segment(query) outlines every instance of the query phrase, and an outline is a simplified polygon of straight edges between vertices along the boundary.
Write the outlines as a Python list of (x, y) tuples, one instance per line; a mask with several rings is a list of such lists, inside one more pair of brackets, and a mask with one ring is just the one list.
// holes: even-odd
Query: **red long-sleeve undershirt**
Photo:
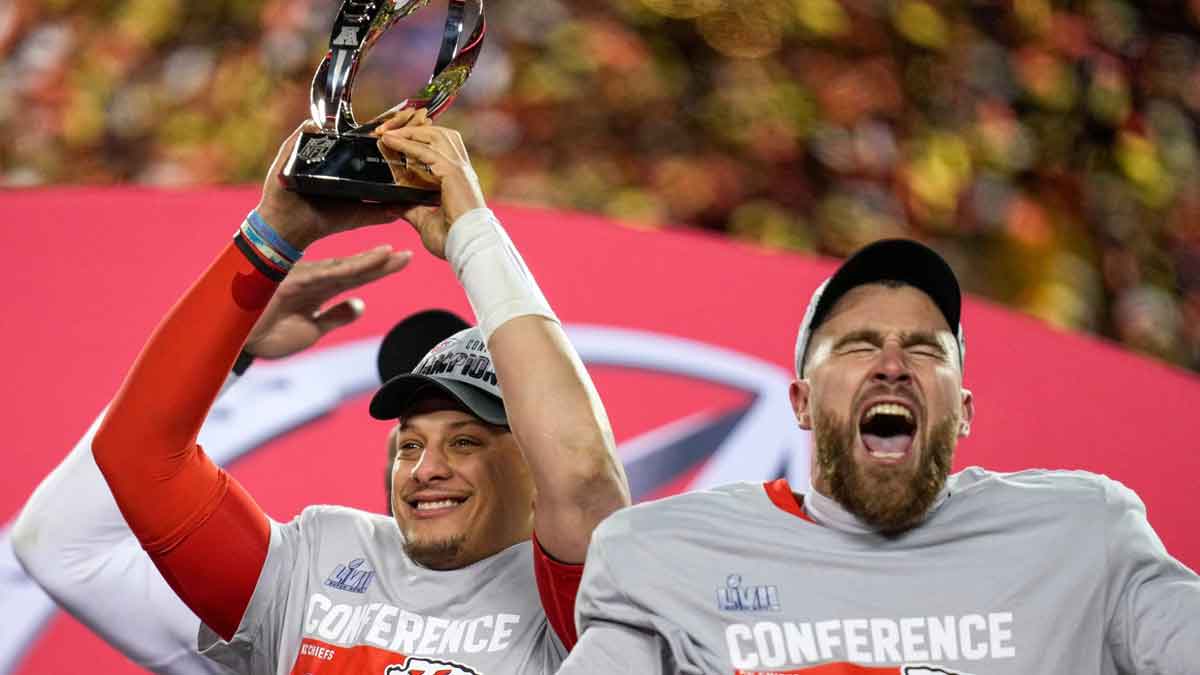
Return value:
[(534, 558), (535, 579), (541, 604), (551, 626), (567, 650), (571, 650), (578, 641), (574, 614), (575, 602), (582, 579), (584, 565), (559, 562), (548, 555), (538, 541), (535, 533), (532, 543)]
[(225, 639), (231, 639), (249, 602), (267, 554), (270, 533), (268, 518), (243, 488), (205, 455), (195, 441), (201, 426), (245, 340), (278, 285), (267, 278), (231, 243), (163, 319), (142, 351), (113, 402), (93, 442), (93, 454), (129, 526), (171, 587), (202, 621)]

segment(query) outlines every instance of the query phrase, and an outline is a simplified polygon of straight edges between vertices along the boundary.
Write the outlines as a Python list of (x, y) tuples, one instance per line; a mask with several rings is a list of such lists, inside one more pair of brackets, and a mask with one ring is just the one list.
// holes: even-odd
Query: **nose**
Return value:
[(453, 474), (453, 470), (445, 454), (440, 447), (431, 445), (424, 449), (418, 462), (413, 466), (410, 476), (413, 480), (422, 483), (429, 483), (439, 480), (449, 479)]
[(899, 344), (889, 341), (883, 347), (880, 351), (880, 355), (874, 367), (872, 378), (878, 382), (885, 382), (891, 384), (906, 383), (910, 382), (912, 377), (905, 350)]

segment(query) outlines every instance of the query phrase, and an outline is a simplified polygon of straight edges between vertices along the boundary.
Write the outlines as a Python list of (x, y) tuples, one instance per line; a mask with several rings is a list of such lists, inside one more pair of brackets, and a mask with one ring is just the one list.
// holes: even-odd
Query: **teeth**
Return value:
[(459, 502), (452, 499), (444, 499), (446, 500), (432, 501), (419, 501), (416, 505), (416, 510), (431, 510), (456, 506)]
[(882, 414), (901, 416), (912, 423), (913, 419), (911, 412), (906, 407), (893, 403), (879, 403), (871, 407), (866, 413), (865, 420), (869, 421), (876, 416)]

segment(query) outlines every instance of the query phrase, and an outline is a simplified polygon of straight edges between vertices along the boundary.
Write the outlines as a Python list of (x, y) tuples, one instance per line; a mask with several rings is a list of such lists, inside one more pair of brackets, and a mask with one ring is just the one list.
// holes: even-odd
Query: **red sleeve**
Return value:
[(142, 351), (113, 402), (93, 442), (93, 454), (128, 525), (176, 593), (209, 626), (226, 640), (232, 637), (249, 602), (267, 554), (270, 532), (268, 519), (246, 492), (204, 454), (195, 441), (202, 423), (245, 339), (278, 285), (256, 269), (241, 251), (231, 243), (161, 322)]
[(553, 629), (568, 650), (572, 649), (578, 640), (574, 614), (576, 597), (581, 581), (584, 565), (563, 563), (551, 557), (543, 548), (538, 541), (535, 533), (532, 540), (535, 576), (542, 606)]

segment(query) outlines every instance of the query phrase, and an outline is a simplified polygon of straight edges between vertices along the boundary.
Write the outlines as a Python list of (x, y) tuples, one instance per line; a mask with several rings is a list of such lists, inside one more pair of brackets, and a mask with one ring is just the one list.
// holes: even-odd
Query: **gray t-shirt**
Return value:
[(392, 518), (342, 507), (313, 505), (288, 524), (272, 522), (269, 551), (249, 605), (231, 642), (226, 642), (202, 625), (198, 645), (203, 654), (245, 675), (312, 675), (407, 674), (443, 675), (527, 673), (553, 673), (567, 653), (545, 617), (535, 583), (532, 543), (526, 540), (465, 568), (440, 572), (418, 566), (404, 554), (400, 530)]
[(949, 477), (949, 496), (920, 526), (892, 539), (875, 533), (849, 533), (815, 523), (804, 515), (785, 482), (736, 484), (641, 505), (613, 514), (594, 533), (576, 609), (581, 638), (559, 673), (801, 673), (808, 675), (899, 673), (1031, 674), (1200, 673), (1200, 577), (1169, 556), (1146, 520), (1144, 506), (1132, 491), (1105, 477), (1083, 472), (1028, 471), (1006, 475), (973, 468)]

